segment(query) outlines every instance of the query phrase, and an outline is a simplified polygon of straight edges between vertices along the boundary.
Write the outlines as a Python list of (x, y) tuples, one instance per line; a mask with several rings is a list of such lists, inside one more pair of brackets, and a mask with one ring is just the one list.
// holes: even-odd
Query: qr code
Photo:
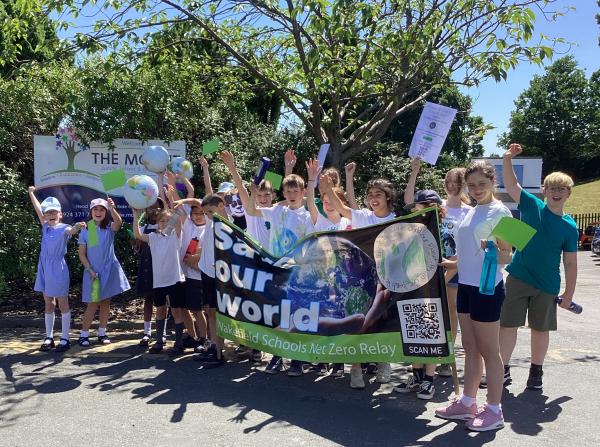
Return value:
[(399, 301), (397, 303), (403, 339), (405, 343), (432, 344), (446, 343), (446, 338), (442, 308), (441, 298), (421, 298)]

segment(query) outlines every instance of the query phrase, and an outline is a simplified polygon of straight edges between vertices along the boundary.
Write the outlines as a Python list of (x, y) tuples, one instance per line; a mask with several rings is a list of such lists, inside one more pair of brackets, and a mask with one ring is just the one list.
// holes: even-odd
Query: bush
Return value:
[(0, 223), (0, 295), (8, 292), (11, 285), (16, 284), (23, 285), (32, 282), (35, 276), (41, 236), (40, 227), (31, 210), (26, 206), (29, 202), (26, 185), (19, 180), (17, 173), (0, 162)]

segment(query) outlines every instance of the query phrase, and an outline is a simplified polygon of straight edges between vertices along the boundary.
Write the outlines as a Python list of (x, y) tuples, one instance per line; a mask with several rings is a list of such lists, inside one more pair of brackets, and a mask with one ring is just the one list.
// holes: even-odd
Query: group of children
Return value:
[[(544, 202), (521, 188), (512, 169), (512, 158), (521, 153), (521, 147), (513, 143), (504, 156), (504, 185), (521, 211), (521, 219), (538, 231), (524, 250), (513, 252), (511, 245), (490, 235), (499, 219), (512, 213), (494, 195), (496, 180), (494, 167), (483, 161), (474, 161), (466, 168), (450, 169), (445, 179), (446, 200), (433, 190), (414, 191), (421, 161), (415, 158), (404, 195), (405, 210), (413, 212), (430, 206), (438, 206), (442, 249), (453, 342), (460, 324), (465, 360), (463, 394), (435, 413), (441, 418), (467, 421), (468, 428), (479, 432), (503, 427), (504, 422), (500, 401), (503, 385), (510, 381), (509, 361), (516, 342), (518, 327), (524, 324), (527, 312), (532, 333), (532, 362), (527, 388), (541, 389), (542, 366), (551, 330), (556, 330), (556, 299), (560, 286), (559, 262), (563, 256), (566, 284), (561, 307), (570, 306), (576, 282), (577, 226), (562, 210), (574, 183), (565, 173), (552, 173), (543, 180)], [(201, 158), (206, 194), (202, 200), (194, 198), (194, 188), (186, 178), (167, 174), (167, 185), (163, 188), (163, 175), (158, 176), (160, 196), (156, 204), (144, 210), (133, 210), (133, 227), (138, 257), (137, 294), (144, 298), (144, 333), (139, 345), (148, 347), (152, 340), (151, 328), (152, 310), (156, 307), (156, 332), (150, 352), (161, 352), (166, 344), (165, 327), (169, 307), (175, 324), (175, 343), (168, 353), (174, 357), (183, 354), (186, 348), (193, 348), (206, 368), (223, 365), (223, 341), (216, 333), (216, 298), (213, 215), (232, 220), (273, 255), (282, 256), (301, 238), (314, 231), (355, 229), (395, 219), (396, 192), (391, 182), (378, 178), (368, 182), (364, 208), (359, 208), (354, 197), (353, 177), (356, 166), (353, 162), (346, 167), (346, 192), (340, 185), (340, 173), (331, 167), (322, 172), (315, 159), (306, 161), (308, 181), (292, 172), (297, 160), (292, 150), (285, 153), (286, 175), (282, 183), (283, 202), (274, 204), (275, 194), (269, 181), (250, 182), (248, 190), (237, 170), (233, 154), (224, 150), (219, 157), (230, 172), (233, 183), (225, 182), (213, 193), (206, 159)], [(78, 344), (89, 347), (89, 329), (97, 308), (99, 313), (98, 343), (110, 343), (106, 330), (112, 297), (130, 288), (113, 250), (114, 236), (123, 223), (111, 199), (94, 199), (90, 205), (90, 221), (69, 226), (61, 223), (60, 202), (50, 197), (39, 203), (31, 186), (29, 194), (43, 229), (42, 246), (34, 290), (44, 293), (47, 333), (41, 349), (63, 352), (69, 349), (70, 315), (68, 301), (69, 274), (64, 258), (69, 238), (79, 232), (79, 257), (85, 269), (82, 286), (82, 300), (87, 303)], [(410, 378), (393, 389), (401, 393), (415, 392), (419, 399), (433, 398), (436, 365), (413, 364)], [(494, 295), (482, 295), (478, 290), (486, 240), (493, 240), (498, 253)], [(390, 382), (391, 364), (366, 365), (367, 372), (375, 372), (377, 383)], [(363, 364), (352, 364), (350, 370), (350, 387), (364, 389)], [(53, 334), (55, 298), (62, 313), (62, 338), (55, 348)], [(264, 372), (274, 374), (283, 369), (285, 360), (273, 355)], [(292, 359), (287, 369), (290, 376), (302, 375), (306, 364)], [(248, 354), (253, 361), (261, 362), (262, 352), (239, 346), (236, 354)], [(479, 409), (476, 404), (477, 388), (487, 386), (487, 404)], [(188, 197), (180, 199), (175, 181), (182, 181)], [(332, 365), (332, 374), (344, 376), (344, 365)], [(438, 375), (451, 375), (447, 365), (440, 365)], [(505, 288), (502, 271), (505, 264), (509, 273)], [(322, 211), (316, 206), (315, 191), (319, 191)], [(326, 365), (316, 366), (322, 372), (328, 371)], [(92, 291), (99, 281), (99, 294)]]

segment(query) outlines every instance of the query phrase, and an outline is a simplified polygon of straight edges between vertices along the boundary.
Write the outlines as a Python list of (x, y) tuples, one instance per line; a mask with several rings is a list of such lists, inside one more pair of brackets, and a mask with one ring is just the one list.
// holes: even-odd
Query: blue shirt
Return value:
[(573, 218), (566, 214), (559, 216), (551, 212), (546, 203), (523, 189), (521, 193), (519, 207), (521, 214), (521, 220), (538, 231), (522, 251), (517, 250), (513, 256), (512, 261), (505, 269), (512, 275), (546, 293), (557, 295), (560, 290), (560, 260), (563, 252), (577, 252), (578, 228)]

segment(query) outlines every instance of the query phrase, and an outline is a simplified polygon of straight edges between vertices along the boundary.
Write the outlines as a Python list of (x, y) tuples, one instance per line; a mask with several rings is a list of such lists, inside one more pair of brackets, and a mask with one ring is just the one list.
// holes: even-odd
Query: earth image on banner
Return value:
[(287, 297), (291, 302), (291, 310), (295, 312), (299, 308), (309, 308), (311, 303), (319, 301), (319, 317), (342, 319), (352, 315), (361, 314), (365, 315), (373, 303), (377, 287), (377, 275), (375, 263), (365, 252), (348, 240), (334, 235), (323, 235), (306, 240), (287, 256), (293, 258), (290, 276), (287, 285)]

